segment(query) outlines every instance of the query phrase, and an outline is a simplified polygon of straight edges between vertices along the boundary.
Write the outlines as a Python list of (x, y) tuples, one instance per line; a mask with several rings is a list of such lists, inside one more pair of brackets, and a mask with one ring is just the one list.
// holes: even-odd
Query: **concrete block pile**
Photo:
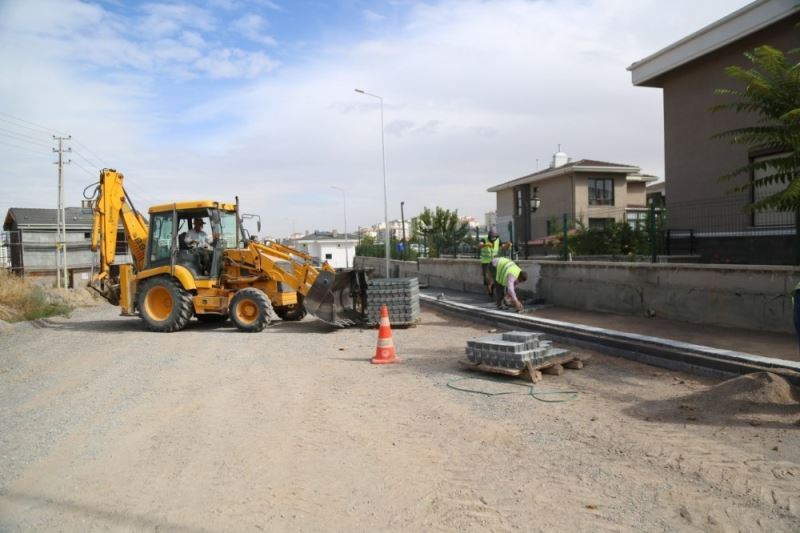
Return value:
[(534, 366), (545, 364), (547, 360), (567, 354), (568, 350), (551, 348), (551, 342), (542, 339), (543, 333), (516, 331), (512, 331), (500, 334), (481, 337), (467, 342), (466, 353), (468, 360), (473, 363), (513, 369), (524, 369), (527, 362), (531, 362)]
[(366, 313), (368, 322), (376, 324), (380, 322), (380, 314), (382, 305), (386, 305), (389, 312), (389, 318), (392, 325), (408, 325), (418, 321), (420, 310), (418, 278), (378, 278), (369, 280), (367, 290), (367, 306)]

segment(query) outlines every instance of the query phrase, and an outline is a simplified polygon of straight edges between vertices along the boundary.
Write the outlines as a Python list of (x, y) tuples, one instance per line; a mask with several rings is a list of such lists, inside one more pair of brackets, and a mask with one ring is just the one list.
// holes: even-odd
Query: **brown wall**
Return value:
[(547, 221), (556, 218), (560, 223), (563, 213), (573, 214), (572, 201), (572, 177), (568, 176), (560, 176), (531, 184), (538, 189), (537, 193), (542, 203), (538, 211), (531, 215), (532, 226), (531, 239), (541, 239), (547, 235)]
[[(742, 54), (762, 44), (768, 44), (784, 51), (800, 46), (800, 32), (793, 27), (800, 21), (800, 15), (795, 15), (723, 48), (680, 67), (664, 75), (656, 82), (663, 87), (665, 134), (665, 175), (670, 188), (667, 207), (697, 200), (724, 201), (740, 205), (749, 201), (749, 193), (740, 193), (735, 197), (725, 193), (735, 182), (719, 183), (717, 177), (749, 162), (748, 148), (731, 145), (728, 141), (711, 139), (713, 135), (726, 130), (752, 125), (753, 119), (731, 112), (710, 113), (708, 108), (725, 100), (713, 94), (717, 88), (735, 88), (735, 82), (724, 73), (725, 67), (735, 64), (749, 66)], [(673, 210), (667, 220), (668, 228), (723, 229), (714, 227), (714, 216), (703, 217), (704, 228), (696, 228), (697, 222)], [(733, 223), (748, 224), (750, 216), (733, 206), (726, 213), (724, 223), (728, 228)], [(739, 222), (731, 220), (731, 216), (742, 218)], [(696, 209), (705, 209), (704, 204), (699, 204)]]
[(627, 182), (627, 207), (642, 207), (646, 206), (646, 182)]

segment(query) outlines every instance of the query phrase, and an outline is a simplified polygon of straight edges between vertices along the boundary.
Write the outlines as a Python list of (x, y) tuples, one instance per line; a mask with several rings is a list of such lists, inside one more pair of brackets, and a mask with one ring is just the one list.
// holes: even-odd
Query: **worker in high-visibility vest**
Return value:
[(495, 302), (498, 309), (504, 308), (506, 302), (515, 307), (517, 311), (523, 311), (523, 306), (516, 293), (516, 288), (517, 284), (527, 281), (527, 273), (520, 268), (516, 263), (510, 259), (503, 257), (499, 257), (492, 260), (492, 263), (496, 271), (495, 283), (494, 288)]
[(501, 248), (506, 249), (510, 243), (502, 244), (497, 232), (494, 230), (490, 230), (487, 239), (481, 239), (479, 243), (480, 254), (480, 258), (484, 287), (490, 297), (493, 295), (493, 286), (496, 273), (492, 264), (492, 260), (500, 254)]

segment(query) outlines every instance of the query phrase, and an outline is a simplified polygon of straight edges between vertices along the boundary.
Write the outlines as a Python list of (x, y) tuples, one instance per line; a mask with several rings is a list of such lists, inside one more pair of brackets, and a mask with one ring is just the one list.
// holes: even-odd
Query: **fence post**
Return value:
[(563, 260), (568, 260), (568, 230), (567, 215), (565, 212), (563, 215), (563, 232), (564, 236), (563, 241)]
[(651, 262), (656, 264), (657, 260), (657, 250), (656, 231), (655, 208), (655, 203), (650, 203), (650, 229), (651, 251)]
[(795, 237), (794, 241), (795, 245), (795, 265), (800, 265), (800, 209), (795, 211)]

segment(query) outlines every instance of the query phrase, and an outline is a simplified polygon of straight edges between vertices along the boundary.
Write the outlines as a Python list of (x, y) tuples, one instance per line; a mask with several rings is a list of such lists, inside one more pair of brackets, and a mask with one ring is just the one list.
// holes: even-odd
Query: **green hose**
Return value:
[[(452, 389), (464, 392), (484, 395), (489, 397), (516, 394), (526, 394), (522, 392), (507, 391), (494, 393), (457, 386), (453, 384), (455, 383), (467, 380), (479, 380), (505, 384), (529, 388), (528, 395), (539, 401), (547, 403), (563, 403), (577, 399), (578, 391), (553, 389), (545, 390), (537, 390), (534, 384), (529, 385), (505, 381), (497, 379), (468, 377), (462, 377), (448, 382), (447, 386)], [(563, 399), (545, 399), (540, 397), (540, 395), (570, 395), (570, 397)]]

